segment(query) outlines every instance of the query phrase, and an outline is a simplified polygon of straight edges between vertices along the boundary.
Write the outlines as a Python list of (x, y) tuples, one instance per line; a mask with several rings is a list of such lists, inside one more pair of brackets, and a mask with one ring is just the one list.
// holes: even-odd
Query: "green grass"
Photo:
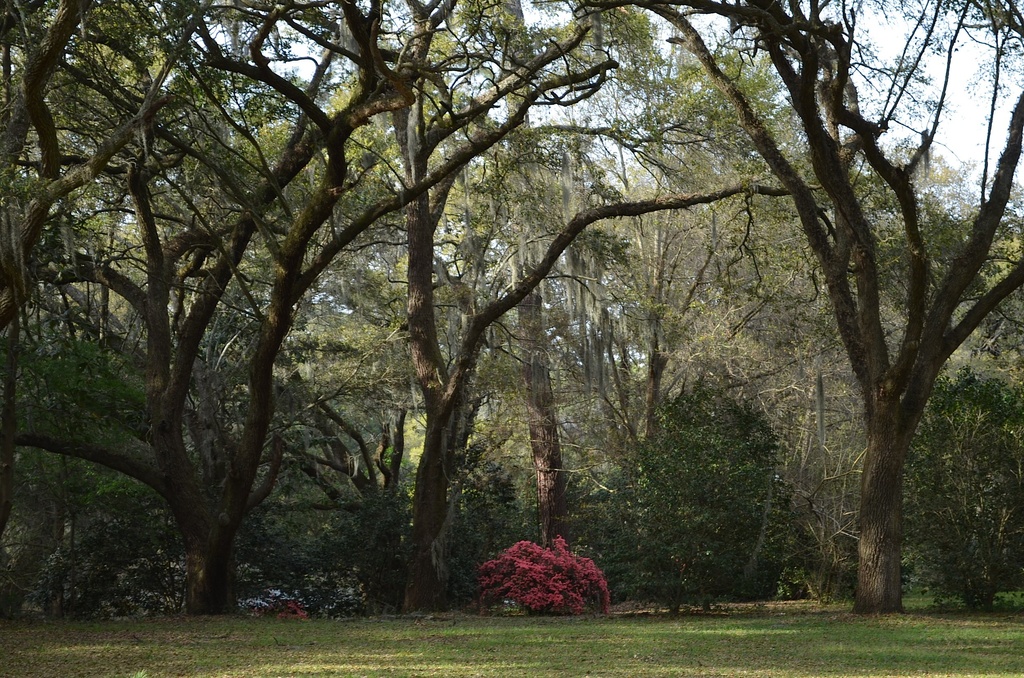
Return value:
[(170, 619), (92, 623), (0, 622), (0, 676), (280, 676), (770, 676), (774, 678), (827, 676), (1024, 676), (1024, 616), (1003, 614), (981, 615), (915, 613), (892, 617), (855, 617), (837, 609), (810, 611), (799, 606), (773, 606), (752, 611), (678, 617), (650, 616), (587, 618), (479, 617), (459, 615), (420, 619), (365, 619), (346, 621), (304, 621), (234, 617), (207, 619)]

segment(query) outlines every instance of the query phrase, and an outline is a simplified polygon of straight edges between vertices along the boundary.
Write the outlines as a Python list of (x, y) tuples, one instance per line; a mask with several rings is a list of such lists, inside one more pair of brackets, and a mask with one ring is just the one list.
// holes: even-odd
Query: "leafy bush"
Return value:
[(644, 597), (638, 586), (642, 578), (638, 565), (642, 546), (637, 533), (635, 488), (627, 471), (616, 467), (604, 472), (599, 483), (570, 483), (574, 548), (582, 555), (588, 556), (601, 563), (613, 603)]
[(480, 599), (482, 608), (509, 602), (529, 612), (552, 614), (582, 614), (588, 606), (599, 607), (603, 613), (608, 613), (609, 593), (604, 576), (591, 559), (575, 556), (570, 552), (564, 539), (556, 536), (552, 549), (546, 549), (532, 542), (520, 541), (502, 553), (499, 557), (480, 566)]
[(179, 612), (184, 602), (184, 553), (170, 513), (157, 495), (147, 488), (110, 472), (86, 467), (79, 479), (88, 491), (75, 509), (74, 528), (47, 558), (28, 596), (28, 602), (43, 610), (80, 618), (132, 616)]
[(268, 588), (292, 592), (311, 616), (338, 618), (368, 613), (395, 612), (401, 604), (407, 572), (405, 553), (410, 517), (408, 496), (400, 492), (368, 492), (359, 504), (346, 510), (321, 510), (311, 499), (316, 496), (303, 486), (301, 477), (293, 488), (287, 478), (278, 491), (249, 515), (239, 534), (236, 552), (238, 567), (236, 590), (242, 600), (260, 598)]
[(471, 605), (475, 599), (478, 587), (478, 565), (483, 561), (496, 557), (507, 544), (536, 537), (536, 511), (528, 508), (519, 499), (513, 477), (510, 471), (498, 462), (482, 460), (482, 451), (471, 446), (466, 455), (465, 469), (453, 524), (448, 561), (448, 601), (455, 606)]
[(706, 605), (719, 598), (752, 599), (772, 597), (776, 593), (792, 530), (789, 490), (776, 471), (779, 455), (779, 442), (762, 412), (703, 385), (660, 409), (658, 431), (639, 448), (633, 499), (639, 538), (635, 555), (638, 568), (638, 594), (650, 600), (665, 603), (675, 612), (683, 604)]
[(984, 379), (969, 371), (962, 371), (953, 379), (941, 380), (937, 385), (908, 459), (905, 506), (908, 550), (914, 570), (939, 599), (957, 598), (970, 608), (993, 609), (997, 594), (1024, 586), (1024, 444), (1024, 390), (996, 379)]

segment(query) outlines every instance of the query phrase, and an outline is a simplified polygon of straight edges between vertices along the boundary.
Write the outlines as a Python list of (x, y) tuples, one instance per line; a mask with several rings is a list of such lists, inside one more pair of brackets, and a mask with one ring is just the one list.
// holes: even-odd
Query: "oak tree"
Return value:
[[(685, 6), (642, 3), (678, 31), (675, 39), (699, 59), (710, 82), (724, 93), (768, 168), (792, 196), (801, 229), (818, 262), (842, 342), (861, 391), (867, 446), (862, 469), (858, 576), (855, 611), (869, 613), (901, 611), (902, 480), (907, 451), (937, 377), (945, 362), (995, 307), (1024, 283), (1024, 261), (1001, 246), (1012, 235), (1004, 225), (1014, 210), (1011, 200), (1024, 126), (1024, 95), (1009, 85), (1002, 57), (1022, 34), (1016, 4), (924, 3), (903, 15), (908, 32), (906, 46), (891, 66), (874, 55), (881, 36), (865, 27), (881, 18), (865, 7), (824, 3), (781, 3), (755, 0), (740, 3), (688, 2)], [(951, 238), (928, 222), (920, 179), (948, 118), (949, 66), (970, 31), (980, 31), (989, 41), (991, 107), (985, 117), (989, 138), (996, 134), (994, 112), (1010, 91), (1004, 146), (990, 173), (987, 151), (976, 201), (971, 210), (946, 213), (944, 226), (953, 225), (958, 236)], [(721, 60), (721, 50), (767, 57), (787, 94), (786, 101), (801, 135), (799, 143), (785, 144)], [(888, 197), (889, 210), (870, 210), (862, 185), (865, 174), (875, 178)], [(733, 41), (721, 33), (720, 47), (708, 45), (716, 24), (696, 23), (695, 15), (717, 16), (731, 21)], [(942, 54), (934, 84), (925, 74), (928, 54)], [(898, 321), (891, 325), (885, 313), (886, 302), (896, 304)]]

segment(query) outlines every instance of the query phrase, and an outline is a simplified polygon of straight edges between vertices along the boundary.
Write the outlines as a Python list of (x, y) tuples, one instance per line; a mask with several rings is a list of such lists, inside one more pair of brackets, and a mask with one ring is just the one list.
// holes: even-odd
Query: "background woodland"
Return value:
[(115, 616), (177, 612), (216, 614), (283, 596), (325, 616), (463, 608), (476, 600), (478, 566), (521, 539), (549, 546), (560, 536), (605, 571), (613, 599), (672, 608), (778, 597), (853, 598), (855, 612), (899, 612), (906, 586), (926, 587), (941, 599), (989, 609), (1024, 583), (1024, 397), (1021, 387), (1024, 259), (1017, 171), (1024, 129), (1024, 17), (1013, 2), (661, 2), (393, 0), (284, 2), (8, 1), (0, 15), (0, 321), (4, 380), (0, 418), (0, 615)]

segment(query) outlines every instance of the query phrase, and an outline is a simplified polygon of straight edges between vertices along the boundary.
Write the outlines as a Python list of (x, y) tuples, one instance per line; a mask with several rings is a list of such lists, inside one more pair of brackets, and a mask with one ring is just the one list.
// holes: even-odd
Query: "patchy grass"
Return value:
[(441, 616), (432, 618), (364, 619), (345, 621), (305, 621), (232, 617), (205, 619), (167, 618), (156, 620), (85, 623), (0, 622), (0, 676), (147, 676), (470, 676), (770, 676), (774, 678), (822, 676), (1024, 676), (1024, 618), (1020, 615), (964, 615), (916, 613), (891, 617), (855, 617), (837, 609), (811, 610), (801, 606), (773, 606), (715, 614), (673, 617), (650, 615), (568, 618)]

